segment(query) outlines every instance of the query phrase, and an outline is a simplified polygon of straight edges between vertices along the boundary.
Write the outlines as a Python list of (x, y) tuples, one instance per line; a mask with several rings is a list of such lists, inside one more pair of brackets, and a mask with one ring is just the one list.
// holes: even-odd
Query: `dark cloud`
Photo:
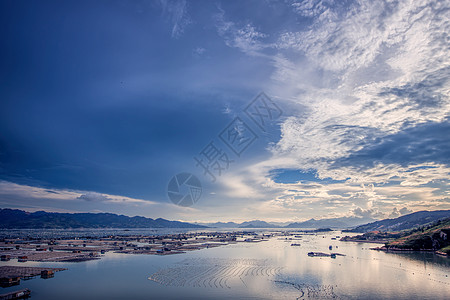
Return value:
[[(450, 75), (450, 67), (445, 67), (429, 75), (423, 80), (417, 83), (409, 83), (400, 87), (385, 89), (378, 96), (388, 96), (393, 95), (399, 98), (405, 98), (408, 100), (404, 106), (407, 105), (419, 110), (429, 108), (441, 107), (445, 102), (445, 98), (449, 97), (439, 92), (439, 89), (445, 87), (448, 83), (448, 79)], [(391, 101), (397, 101), (396, 99)]]
[[(221, 111), (226, 104), (241, 110), (260, 90), (260, 85), (272, 71), (272, 67), (255, 60), (242, 60), (243, 54), (229, 51), (223, 44), (223, 39), (218, 36), (209, 14), (200, 13), (198, 8), (216, 11), (216, 4), (173, 1), (157, 4), (114, 3), (105, 11), (103, 4), (95, 2), (23, 3), (7, 1), (0, 3), (0, 21), (6, 26), (0, 26), (0, 34), (4, 42), (0, 48), (0, 76), (2, 83), (0, 94), (0, 179), (49, 188), (93, 191), (156, 201), (166, 201), (167, 182), (178, 172), (187, 171), (202, 175), (202, 170), (196, 167), (193, 159), (230, 121), (230, 117)], [(192, 57), (192, 48), (205, 47), (210, 55), (205, 61)], [(187, 19), (186, 6), (198, 22), (189, 25), (189, 30), (183, 31)], [(265, 148), (256, 146), (248, 151), (264, 152)], [(178, 39), (172, 38), (171, 31)]]
[(405, 166), (415, 164), (432, 162), (450, 165), (450, 141), (449, 137), (450, 129), (450, 119), (446, 119), (442, 122), (427, 122), (404, 130), (398, 133), (380, 138), (379, 141), (367, 146), (345, 158), (336, 161), (333, 165), (333, 167), (351, 166), (364, 169), (365, 168), (372, 167), (378, 163), (390, 164), (393, 163)]
[(90, 193), (83, 194), (76, 199), (78, 199), (90, 202), (104, 202), (110, 200), (112, 200), (106, 196), (102, 194), (93, 192), (88, 192)]
[(50, 190), (46, 190), (47, 193), (57, 194), (61, 194), (55, 191)]

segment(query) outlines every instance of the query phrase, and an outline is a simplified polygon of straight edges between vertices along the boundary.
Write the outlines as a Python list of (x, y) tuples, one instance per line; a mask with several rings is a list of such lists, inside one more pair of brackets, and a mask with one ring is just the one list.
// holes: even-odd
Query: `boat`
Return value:
[(328, 257), (331, 255), (326, 253), (320, 252), (310, 252), (309, 251), (308, 256), (313, 257)]

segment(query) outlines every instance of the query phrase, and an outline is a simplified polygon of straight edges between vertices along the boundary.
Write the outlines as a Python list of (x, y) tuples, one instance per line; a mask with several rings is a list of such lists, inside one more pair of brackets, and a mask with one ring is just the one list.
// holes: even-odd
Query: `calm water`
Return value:
[[(100, 260), (77, 263), (34, 263), (1, 262), (1, 265), (64, 267), (69, 270), (56, 273), (54, 278), (46, 279), (37, 278), (21, 282), (20, 286), (8, 288), (0, 288), (0, 293), (22, 288), (32, 289), (32, 299), (237, 299), (318, 299), (327, 298), (350, 299), (450, 299), (450, 260), (428, 253), (393, 254), (368, 250), (377, 244), (342, 242), (330, 238), (342, 234), (338, 231), (315, 236), (305, 235), (299, 240), (286, 242), (277, 237), (264, 242), (231, 244), (217, 248), (194, 251), (183, 254), (164, 256), (142, 255), (132, 255), (109, 253)], [(345, 254), (334, 259), (327, 257), (307, 257), (309, 251), (329, 252), (328, 245), (333, 245), (333, 252)], [(299, 247), (291, 246), (291, 243), (300, 243)]]

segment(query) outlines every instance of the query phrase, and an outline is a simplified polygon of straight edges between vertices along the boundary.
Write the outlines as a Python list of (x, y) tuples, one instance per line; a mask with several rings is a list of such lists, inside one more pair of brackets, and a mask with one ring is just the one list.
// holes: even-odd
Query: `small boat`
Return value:
[(330, 245), (329, 248), (329, 250), (332, 250), (332, 245)]
[(326, 253), (320, 252), (310, 252), (309, 251), (308, 256), (313, 257), (328, 257), (331, 255)]
[(292, 243), (291, 246), (302, 246), (300, 244), (296, 243)]

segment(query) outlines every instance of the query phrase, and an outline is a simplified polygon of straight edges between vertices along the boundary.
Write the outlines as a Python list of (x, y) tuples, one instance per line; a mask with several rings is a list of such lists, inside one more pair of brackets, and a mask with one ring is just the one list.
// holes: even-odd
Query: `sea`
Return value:
[[(354, 235), (337, 231), (307, 234), (293, 230), (293, 236), (274, 236), (265, 241), (238, 243), (172, 255), (149, 255), (123, 254), (108, 252), (101, 259), (82, 262), (30, 262), (20, 263), (16, 261), (0, 262), (0, 265), (11, 265), (68, 268), (49, 279), (35, 278), (21, 281), (19, 286), (0, 288), (0, 294), (19, 289), (27, 288), (32, 291), (30, 300), (71, 299), (406, 299), (450, 299), (450, 259), (427, 252), (389, 253), (369, 249), (383, 244), (351, 242), (341, 242), (337, 236)], [(144, 235), (192, 232), (197, 230), (175, 229), (154, 230), (142, 229), (123, 230), (119, 229), (91, 229), (87, 230), (17, 230), (1, 231), (0, 235), (19, 236), (62, 237), (120, 235)], [(328, 256), (308, 256), (309, 252), (338, 253), (335, 258)], [(259, 233), (271, 233), (274, 229), (254, 229)], [(223, 229), (229, 233), (233, 229)]]

